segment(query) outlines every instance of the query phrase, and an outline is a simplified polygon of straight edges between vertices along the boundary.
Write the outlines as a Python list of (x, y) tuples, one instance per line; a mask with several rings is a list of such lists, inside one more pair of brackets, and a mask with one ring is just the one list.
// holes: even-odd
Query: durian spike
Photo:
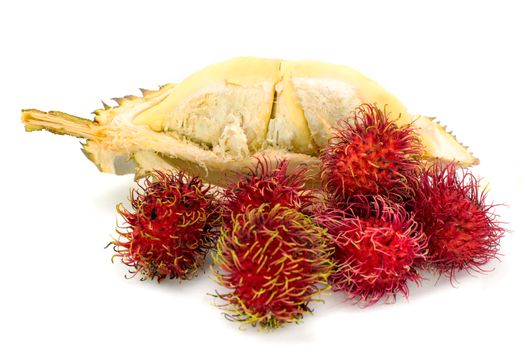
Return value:
[(455, 136), (447, 130), (445, 126), (441, 125), (435, 118), (419, 115), (414, 117), (412, 125), (419, 134), (422, 143), (424, 147), (424, 155), (426, 159), (438, 160), (447, 163), (451, 160), (453, 160), (462, 166), (468, 167), (473, 165), (477, 165), (481, 162), (472, 153), (468, 151), (468, 147), (459, 142)]

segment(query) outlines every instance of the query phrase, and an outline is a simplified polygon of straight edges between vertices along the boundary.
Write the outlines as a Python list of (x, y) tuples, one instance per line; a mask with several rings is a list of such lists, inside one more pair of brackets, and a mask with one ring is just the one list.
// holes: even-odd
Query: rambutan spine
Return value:
[(426, 169), (421, 173), (414, 199), (408, 204), (415, 214), (416, 220), (421, 223), (424, 231), (429, 239), (428, 267), (440, 273), (449, 276), (453, 281), (457, 272), (463, 270), (469, 271), (484, 272), (483, 266), (498, 256), (500, 240), (503, 236), (505, 231), (502, 227), (494, 210), (497, 205), (486, 203), (487, 192), (480, 189), (480, 182), (470, 170), (464, 169), (455, 163), (444, 164), (438, 163)]
[(216, 292), (216, 296), (225, 302), (221, 306), (225, 312), (226, 318), (254, 326), (258, 325), (266, 329), (277, 328), (287, 323), (298, 323), (306, 313), (310, 313), (309, 303), (316, 300), (318, 294), (329, 288), (328, 280), (332, 267), (331, 256), (332, 250), (324, 229), (316, 225), (310, 218), (294, 209), (276, 205), (263, 204), (257, 207), (251, 208), (245, 213), (231, 215), (232, 225), (223, 226), (216, 252), (212, 256), (216, 268), (212, 268), (218, 283), (230, 291), (223, 293)]
[(420, 168), (420, 159), (423, 153), (423, 149), (415, 130), (411, 125), (397, 125), (394, 119), (389, 117), (385, 106), (383, 110), (374, 105), (368, 104), (362, 104), (346, 119), (340, 121), (334, 131), (334, 136), (320, 154), (320, 158), (322, 162), (321, 179), (323, 186), (332, 199), (343, 202), (350, 200), (353, 195), (380, 195), (401, 203), (414, 194), (411, 186)]
[(126, 209), (119, 203), (117, 210), (124, 222), (116, 231), (119, 236), (110, 243), (115, 251), (112, 261), (117, 258), (130, 267), (131, 278), (140, 272), (143, 279), (156, 279), (160, 282), (164, 278), (186, 280), (195, 276), (203, 264), (207, 253), (215, 244), (219, 217), (215, 194), (211, 186), (204, 184), (200, 178), (187, 175), (181, 171), (176, 173), (156, 171), (144, 179), (136, 182), (139, 189), (131, 189), (130, 194), (131, 210)]
[(315, 193), (313, 189), (306, 187), (306, 169), (303, 167), (289, 168), (289, 162), (286, 160), (271, 160), (266, 157), (259, 157), (254, 168), (250, 169), (247, 175), (241, 176), (239, 180), (232, 183), (224, 189), (221, 204), (224, 218), (229, 218), (231, 214), (234, 215), (245, 212), (250, 208), (258, 207), (264, 204), (270, 204), (271, 207), (277, 205), (283, 206), (296, 209), (301, 212), (306, 212), (310, 209), (315, 197)]
[(400, 205), (379, 196), (355, 196), (349, 207), (343, 210), (333, 207), (325, 207), (314, 216), (316, 222), (327, 228), (335, 247), (335, 252), (333, 258), (335, 262), (335, 269), (330, 279), (334, 291), (340, 291), (345, 293), (348, 299), (366, 306), (372, 305), (383, 299), (387, 302), (391, 302), (395, 300), (398, 293), (407, 297), (409, 293), (408, 282), (420, 283), (421, 277), (416, 269), (425, 259), (427, 252), (427, 237), (419, 230), (418, 225), (410, 214)]

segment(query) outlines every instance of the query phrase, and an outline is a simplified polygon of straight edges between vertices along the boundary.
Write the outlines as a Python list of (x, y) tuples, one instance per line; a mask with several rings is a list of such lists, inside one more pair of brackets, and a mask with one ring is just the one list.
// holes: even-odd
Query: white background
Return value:
[[(185, 348), (268, 349), (278, 348), (403, 349), (523, 349), (522, 320), (523, 308), (523, 234), (524, 158), (522, 154), (524, 13), (515, 2), (367, 1), (362, 3), (323, 1), (264, 1), (184, 1), (148, 2), (70, 1), (3, 1), (0, 6), (1, 210), (0, 349), (48, 348), (59, 349), (166, 349)], [(208, 273), (186, 284), (170, 281), (160, 284), (125, 279), (122, 264), (110, 263), (111, 251), (103, 249), (113, 233), (116, 219), (115, 204), (125, 200), (133, 177), (102, 174), (80, 153), (78, 140), (44, 133), (24, 133), (20, 118), (20, 108), (55, 109), (86, 117), (105, 100), (178, 80), (208, 64), (239, 55), (317, 60), (353, 66), (394, 92), (412, 112), (439, 117), (481, 160), (481, 165), (473, 170), (491, 183), (490, 200), (508, 205), (497, 210), (511, 231), (502, 241), (501, 259), (489, 265), (496, 270), (486, 275), (459, 274), (457, 287), (429, 275), (422, 288), (412, 288), (409, 300), (364, 309), (345, 303), (337, 295), (326, 297), (326, 303), (314, 305), (315, 315), (305, 317), (304, 322), (267, 334), (251, 329), (240, 331), (238, 325), (225, 320), (207, 293), (217, 288)]]

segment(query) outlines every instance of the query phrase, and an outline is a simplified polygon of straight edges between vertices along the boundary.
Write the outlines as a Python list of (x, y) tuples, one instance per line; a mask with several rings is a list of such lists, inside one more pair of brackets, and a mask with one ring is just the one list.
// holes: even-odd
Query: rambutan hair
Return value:
[(249, 170), (248, 174), (240, 177), (240, 179), (232, 183), (224, 189), (221, 203), (223, 212), (223, 218), (228, 219), (231, 214), (235, 215), (246, 211), (250, 208), (258, 207), (264, 204), (270, 204), (271, 207), (277, 205), (293, 208), (305, 213), (310, 208), (315, 197), (313, 189), (306, 187), (306, 168), (302, 167), (297, 167), (293, 169), (289, 169), (289, 162), (286, 160), (271, 160), (266, 157), (258, 157), (255, 167)]
[(226, 318), (254, 326), (258, 325), (267, 329), (276, 328), (291, 322), (299, 323), (304, 314), (310, 313), (309, 303), (317, 299), (317, 295), (328, 288), (328, 279), (332, 266), (330, 258), (332, 251), (325, 230), (317, 225), (307, 216), (294, 209), (276, 205), (264, 204), (258, 207), (250, 208), (247, 212), (231, 216), (232, 225), (223, 227), (217, 246), (217, 252), (212, 255), (216, 269), (213, 268), (218, 283), (230, 291), (223, 293), (216, 292), (216, 296), (225, 302), (221, 306), (225, 311)]
[(486, 203), (487, 192), (480, 190), (480, 182), (469, 170), (461, 168), (458, 164), (454, 163), (445, 164), (437, 163), (421, 172), (415, 197), (409, 204), (415, 215), (416, 220), (420, 223), (429, 239), (429, 252), (428, 259), (429, 267), (440, 273), (449, 276), (452, 281), (457, 272), (463, 270), (481, 272), (485, 271), (482, 267), (498, 255), (500, 239), (503, 237), (504, 231), (494, 210), (496, 205)]
[(125, 223), (117, 228), (118, 238), (111, 242), (116, 253), (112, 259), (120, 258), (122, 262), (130, 267), (131, 278), (140, 272), (143, 279), (156, 279), (160, 281), (165, 278), (185, 280), (194, 277), (203, 264), (209, 249), (213, 248), (218, 234), (219, 216), (214, 192), (210, 186), (203, 183), (200, 178), (187, 175), (182, 172), (177, 173), (156, 171), (141, 181), (137, 181), (138, 189), (132, 189), (130, 193), (131, 210), (125, 209), (121, 203), (116, 207)]
[(340, 291), (345, 293), (348, 299), (366, 306), (374, 304), (384, 298), (387, 303), (395, 300), (398, 292), (407, 297), (409, 293), (408, 282), (420, 283), (421, 277), (416, 269), (425, 259), (427, 251), (427, 238), (419, 229), (418, 225), (410, 214), (400, 205), (379, 196), (355, 196), (349, 207), (345, 211), (332, 207), (326, 207), (315, 216), (315, 221), (321, 225), (327, 228), (335, 247), (335, 253), (333, 259), (335, 263), (335, 270), (330, 279), (334, 291)]
[(411, 125), (397, 125), (394, 119), (390, 118), (385, 107), (382, 111), (376, 105), (364, 104), (359, 107), (346, 119), (341, 120), (334, 130), (334, 136), (320, 154), (320, 158), (322, 162), (321, 177), (323, 186), (332, 199), (344, 202), (350, 200), (353, 195), (380, 195), (398, 202), (402, 202), (413, 195), (412, 185), (420, 168), (420, 159), (423, 153), (423, 149), (417, 134)]

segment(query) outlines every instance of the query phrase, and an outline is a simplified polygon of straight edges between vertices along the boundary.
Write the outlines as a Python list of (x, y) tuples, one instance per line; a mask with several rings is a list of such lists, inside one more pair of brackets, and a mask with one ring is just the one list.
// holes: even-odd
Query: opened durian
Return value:
[(255, 164), (257, 156), (264, 156), (268, 159), (288, 159), (291, 168), (302, 164), (307, 166), (313, 182), (318, 181), (319, 162), (318, 155), (319, 149), (326, 145), (338, 120), (349, 116), (354, 109), (364, 102), (384, 106), (398, 125), (411, 123), (415, 127), (424, 146), (425, 158), (431, 162), (437, 159), (444, 161), (456, 161), (465, 166), (477, 164), (478, 160), (443, 127), (430, 118), (409, 114), (404, 106), (393, 96), (376, 83), (348, 67), (308, 61), (298, 62), (246, 57), (241, 57), (210, 66), (190, 76), (179, 84), (166, 84), (156, 91), (142, 90), (143, 97), (129, 96), (115, 99), (119, 106), (95, 110), (94, 121), (55, 111), (47, 112), (32, 109), (22, 110), (22, 119), (28, 132), (45, 129), (58, 134), (65, 134), (85, 139), (82, 152), (103, 172), (122, 174), (134, 172), (141, 177), (153, 169), (163, 170), (180, 169), (219, 185), (231, 180), (230, 174), (246, 171)]

